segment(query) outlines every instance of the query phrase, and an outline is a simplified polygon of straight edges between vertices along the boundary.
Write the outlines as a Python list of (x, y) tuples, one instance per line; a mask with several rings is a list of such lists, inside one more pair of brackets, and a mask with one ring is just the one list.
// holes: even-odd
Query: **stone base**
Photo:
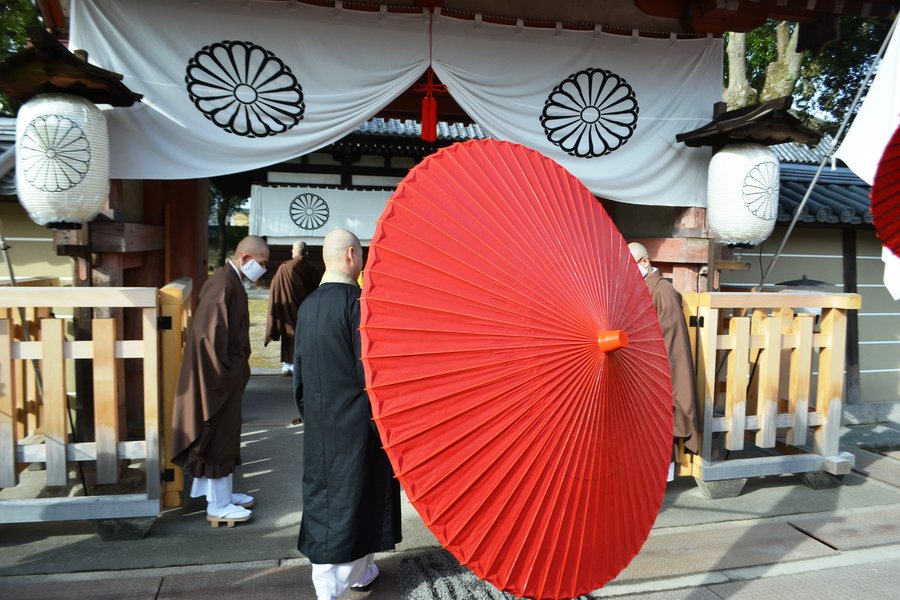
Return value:
[(829, 489), (833, 489), (839, 487), (842, 483), (843, 476), (838, 476), (822, 471), (801, 473), (802, 480), (806, 486), (814, 490)]
[(149, 531), (157, 517), (140, 517), (138, 518), (100, 519), (91, 521), (98, 535), (105, 541), (115, 541), (136, 540), (144, 538)]
[(718, 499), (733, 498), (739, 496), (743, 488), (747, 481), (747, 478), (730, 479), (711, 481), (704, 481), (694, 478), (702, 494), (709, 499)]

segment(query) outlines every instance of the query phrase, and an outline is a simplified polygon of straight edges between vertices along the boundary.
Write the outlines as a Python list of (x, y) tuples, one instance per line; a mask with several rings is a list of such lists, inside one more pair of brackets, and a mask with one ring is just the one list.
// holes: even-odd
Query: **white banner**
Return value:
[(595, 195), (626, 203), (677, 206), (705, 206), (709, 149), (690, 148), (675, 141), (675, 134), (695, 129), (712, 119), (713, 104), (722, 98), (723, 48), (721, 39), (669, 40), (578, 31), (517, 27), (444, 18), (436, 18), (433, 27), (434, 70), (462, 108), (493, 136), (526, 145), (556, 160), (583, 182)]
[[(125, 85), (145, 96), (139, 105), (109, 110), (111, 178), (175, 179), (209, 177), (272, 165), (313, 151), (350, 133), (414, 83), (429, 64), (429, 27), (427, 15), (345, 10), (294, 3), (235, 0), (72, 0), (70, 46), (88, 51), (92, 63), (123, 74)], [(722, 97), (722, 41), (717, 39), (674, 40), (566, 30), (515, 27), (436, 16), (432, 36), (433, 67), (458, 103), (491, 135), (529, 146), (559, 161), (598, 196), (622, 202), (654, 205), (705, 206), (709, 149), (692, 149), (675, 141), (676, 134), (697, 128), (711, 119), (713, 103)]]
[(370, 243), (378, 219), (384, 210), (388, 199), (393, 191), (338, 189), (292, 186), (253, 185), (251, 189), (251, 204), (249, 233), (267, 237), (270, 244), (289, 244), (295, 241), (304, 241), (312, 245), (321, 245), (326, 234), (334, 229), (343, 228), (355, 233), (364, 245)]
[(350, 133), (414, 83), (428, 65), (428, 21), (422, 14), (401, 14), (342, 10), (285, 2), (251, 2), (231, 0), (72, 0), (70, 22), (70, 48), (87, 50), (91, 63), (124, 75), (123, 84), (145, 96), (140, 104), (108, 111), (110, 139), (110, 177), (130, 179), (175, 179), (208, 177), (260, 168), (306, 154)]
[(845, 162), (854, 173), (869, 184), (873, 184), (878, 164), (890, 139), (900, 122), (900, 34), (896, 33), (897, 25), (896, 19), (891, 30), (893, 34), (865, 98), (835, 156)]

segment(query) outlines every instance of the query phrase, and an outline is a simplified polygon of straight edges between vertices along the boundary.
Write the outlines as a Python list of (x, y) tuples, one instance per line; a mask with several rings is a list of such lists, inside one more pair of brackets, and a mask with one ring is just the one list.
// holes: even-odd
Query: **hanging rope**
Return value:
[(426, 77), (426, 83), (415, 86), (415, 91), (420, 92), (424, 92), (425, 96), (422, 101), (421, 133), (420, 137), (424, 140), (432, 143), (436, 141), (437, 133), (437, 103), (434, 93), (447, 93), (447, 86), (442, 84), (435, 84), (433, 80), (434, 76), (434, 72), (432, 68), (432, 39), (433, 9), (429, 9), (429, 60)]
[(838, 131), (835, 136), (830, 153), (823, 156), (816, 172), (804, 196), (795, 212), (791, 222), (778, 248), (754, 291), (762, 291), (767, 278), (781, 254), (811, 194), (826, 163), (832, 156), (840, 141), (844, 131), (877, 65), (885, 53), (888, 44), (894, 34), (900, 17), (894, 19), (894, 21), (880, 48), (878, 53), (869, 68), (864, 79), (843, 119)]

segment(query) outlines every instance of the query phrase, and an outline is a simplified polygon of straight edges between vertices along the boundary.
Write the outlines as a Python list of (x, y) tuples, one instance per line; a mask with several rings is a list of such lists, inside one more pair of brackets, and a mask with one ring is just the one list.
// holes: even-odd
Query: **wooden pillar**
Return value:
[[(846, 380), (845, 387), (847, 404), (853, 404), (859, 403), (861, 399), (859, 345), (858, 310), (847, 310), (846, 352)], [(856, 230), (850, 227), (845, 227), (842, 231), (843, 259), (843, 284), (845, 293), (857, 293), (857, 255)]]
[(146, 223), (165, 227), (165, 246), (161, 278), (151, 285), (161, 286), (182, 277), (190, 277), (193, 283), (192, 305), (196, 306), (197, 294), (206, 280), (208, 268), (208, 180), (153, 181), (144, 181), (144, 219)]
[(694, 243), (688, 245), (689, 250), (685, 256), (685, 264), (673, 264), (673, 284), (679, 291), (690, 291), (703, 292), (709, 290), (709, 266), (712, 261), (710, 244), (703, 245), (698, 243), (700, 239), (707, 238), (706, 209), (701, 207), (680, 207), (675, 209), (673, 228), (673, 238), (691, 238)]

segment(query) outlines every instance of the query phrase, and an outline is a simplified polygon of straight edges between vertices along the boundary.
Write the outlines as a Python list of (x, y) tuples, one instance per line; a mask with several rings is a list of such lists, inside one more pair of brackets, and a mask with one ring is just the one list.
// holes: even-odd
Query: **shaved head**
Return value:
[(267, 266), (269, 257), (269, 248), (267, 242), (261, 237), (255, 235), (251, 235), (242, 239), (236, 247), (232, 261), (238, 269), (240, 268), (251, 258), (264, 268)]
[(261, 237), (254, 235), (248, 235), (239, 242), (235, 251), (235, 255), (249, 254), (254, 256), (265, 253), (267, 257), (269, 250), (266, 241)]
[(292, 256), (296, 257), (298, 256), (302, 256), (306, 255), (307, 244), (303, 241), (296, 241), (292, 246)]
[(634, 242), (627, 245), (635, 261), (638, 261), (646, 257), (649, 261), (649, 255), (646, 247), (639, 243)]
[(360, 241), (356, 235), (344, 229), (336, 229), (326, 235), (323, 242), (323, 259), (327, 270), (344, 272), (354, 279), (358, 278), (362, 265), (362, 247)]

